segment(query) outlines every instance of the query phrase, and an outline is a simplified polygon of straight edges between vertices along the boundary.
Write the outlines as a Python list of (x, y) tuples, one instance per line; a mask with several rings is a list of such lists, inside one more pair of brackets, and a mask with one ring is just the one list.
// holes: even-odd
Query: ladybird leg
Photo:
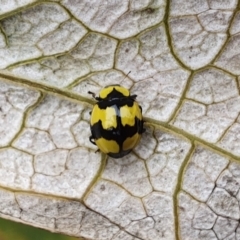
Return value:
[(144, 122), (146, 122), (142, 120), (142, 132), (143, 134), (146, 130), (144, 127)]
[(141, 111), (142, 114), (142, 108), (139, 104), (139, 107)]
[(137, 96), (138, 95), (132, 95), (129, 97), (135, 100)]
[(96, 94), (90, 91), (88, 91), (88, 94), (92, 95), (93, 98), (96, 98)]
[(92, 95), (92, 97), (98, 101), (102, 99), (98, 98), (100, 97), (96, 97), (96, 94), (90, 91), (88, 91), (88, 94)]
[(95, 153), (100, 152), (100, 149), (97, 149), (95, 152)]
[(143, 126), (143, 123), (145, 122), (142, 122), (141, 134), (145, 132), (146, 132), (146, 130)]
[(92, 111), (90, 111), (89, 114), (90, 116), (92, 113)]
[(96, 145), (95, 141), (94, 140), (93, 136), (91, 136), (90, 135), (89, 140), (92, 144)]

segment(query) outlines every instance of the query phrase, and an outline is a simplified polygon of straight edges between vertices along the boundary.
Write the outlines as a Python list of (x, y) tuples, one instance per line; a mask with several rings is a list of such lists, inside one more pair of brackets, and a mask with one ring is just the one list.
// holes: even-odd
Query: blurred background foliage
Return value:
[(76, 238), (50, 232), (42, 229), (40, 229), (26, 225), (25, 225), (21, 223), (13, 222), (9, 220), (1, 219), (0, 217), (0, 240), (81, 240), (78, 238)]

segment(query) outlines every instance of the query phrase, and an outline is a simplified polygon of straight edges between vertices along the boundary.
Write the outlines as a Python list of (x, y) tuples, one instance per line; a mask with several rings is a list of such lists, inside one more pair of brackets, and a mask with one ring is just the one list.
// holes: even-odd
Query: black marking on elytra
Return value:
[(117, 117), (117, 126), (116, 128), (106, 129), (103, 128), (101, 120), (100, 120), (92, 126), (91, 125), (91, 130), (93, 138), (97, 140), (98, 139), (102, 137), (107, 140), (113, 140), (117, 142), (120, 147), (121, 148), (124, 141), (129, 137), (131, 137), (137, 133), (140, 134), (142, 134), (143, 130), (143, 121), (138, 119), (139, 118), (135, 117), (135, 122), (134, 126), (131, 126), (127, 125), (123, 126), (121, 122), (121, 119), (118, 115)]
[(137, 118), (138, 122), (137, 120), (138, 128), (138, 132), (140, 135), (146, 131), (146, 129), (142, 126), (144, 125), (144, 121)]
[(112, 99), (111, 101), (107, 100), (106, 101), (104, 100), (100, 101), (96, 103), (100, 109), (106, 109), (107, 107), (111, 107), (115, 105), (119, 107), (117, 108), (122, 108), (120, 107), (128, 105), (126, 106), (131, 107), (134, 105), (134, 100), (132, 98), (128, 97), (123, 97), (125, 98)]

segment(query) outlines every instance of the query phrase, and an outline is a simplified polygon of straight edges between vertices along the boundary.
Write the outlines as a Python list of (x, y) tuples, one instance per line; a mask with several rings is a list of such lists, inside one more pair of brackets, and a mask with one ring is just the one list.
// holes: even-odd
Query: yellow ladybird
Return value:
[(130, 95), (129, 90), (119, 85), (110, 85), (103, 88), (100, 92), (99, 97), (96, 97), (94, 93), (89, 92), (98, 102), (94, 106), (91, 115), (91, 119), (90, 123), (91, 131), (90, 142), (98, 146), (99, 149), (103, 152), (114, 158), (120, 158), (130, 153), (133, 148), (137, 145), (141, 137), (141, 134), (146, 130), (143, 128), (142, 109), (135, 100), (138, 95)]

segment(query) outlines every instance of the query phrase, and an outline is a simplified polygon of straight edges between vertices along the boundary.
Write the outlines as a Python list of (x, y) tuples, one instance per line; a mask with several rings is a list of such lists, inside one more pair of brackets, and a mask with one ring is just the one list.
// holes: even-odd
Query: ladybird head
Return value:
[(130, 96), (130, 94), (129, 90), (117, 84), (113, 84), (115, 85), (109, 85), (105, 87), (100, 91), (99, 96), (101, 99), (106, 100), (121, 98), (128, 97)]

